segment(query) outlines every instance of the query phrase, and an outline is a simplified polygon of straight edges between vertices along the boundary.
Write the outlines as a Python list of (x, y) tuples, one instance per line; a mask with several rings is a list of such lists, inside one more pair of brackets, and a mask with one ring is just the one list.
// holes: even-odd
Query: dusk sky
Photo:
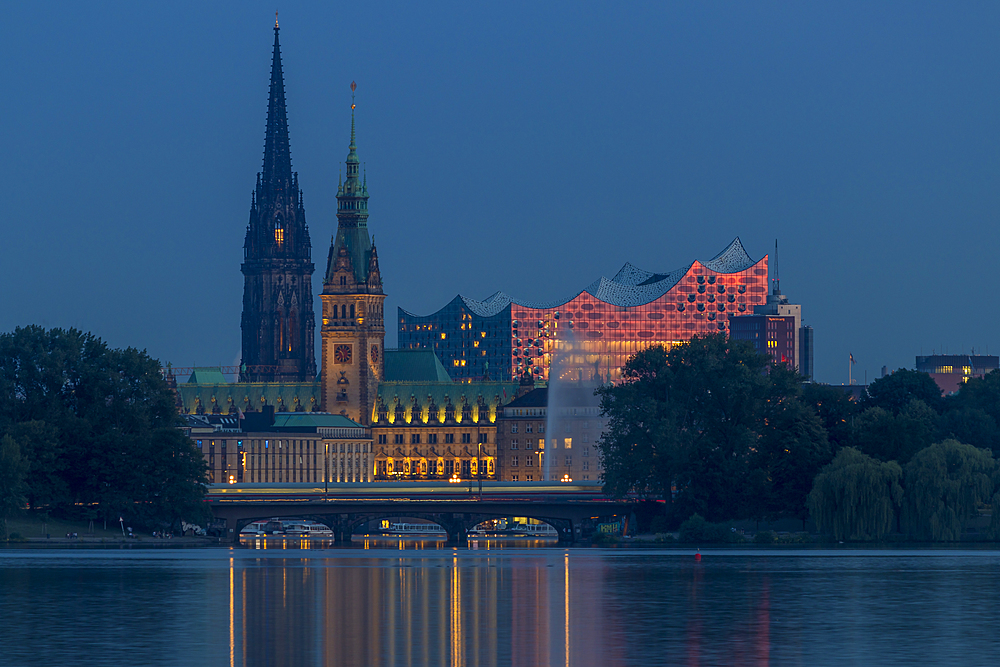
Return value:
[[(912, 368), (917, 354), (1000, 351), (1000, 316), (995, 297), (1000, 163), (1000, 3), (811, 3), (278, 3), (293, 167), (299, 174), (313, 244), (315, 311), (335, 220), (336, 188), (350, 136), (350, 82), (357, 81), (357, 150), (367, 169), (371, 217), (386, 293), (387, 347), (396, 345), (395, 308), (428, 315), (460, 293), (481, 299), (498, 290), (535, 302), (569, 298), (601, 275), (612, 276), (624, 262), (660, 272), (711, 258), (738, 236), (754, 260), (772, 252), (777, 237), (782, 288), (815, 329), (817, 381), (846, 383), (849, 352), (858, 359), (854, 377), (874, 379), (882, 366)], [(239, 363), (243, 241), (256, 174), (261, 168), (275, 7), (273, 3), (105, 3), (9, 4), (0, 30), (3, 76), (2, 190), (5, 207), (0, 258), (0, 332), (30, 324), (88, 329), (114, 346), (136, 346), (175, 366)]]

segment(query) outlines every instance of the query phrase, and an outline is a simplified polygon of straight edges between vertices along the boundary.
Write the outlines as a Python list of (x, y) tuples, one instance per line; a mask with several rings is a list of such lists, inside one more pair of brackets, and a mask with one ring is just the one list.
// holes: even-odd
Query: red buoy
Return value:
[(696, 554), (695, 558), (696, 562), (700, 562), (702, 557), (700, 553), (701, 552), (696, 552)]

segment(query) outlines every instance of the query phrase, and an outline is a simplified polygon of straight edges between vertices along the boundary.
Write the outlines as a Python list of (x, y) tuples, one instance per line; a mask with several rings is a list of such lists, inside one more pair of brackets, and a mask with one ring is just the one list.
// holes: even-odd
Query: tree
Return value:
[(1000, 455), (1000, 430), (995, 419), (982, 408), (959, 404), (947, 410), (940, 415), (938, 422), (937, 441), (952, 439), (981, 448), (990, 449), (995, 457)]
[(904, 465), (917, 452), (930, 445), (933, 441), (936, 430), (937, 414), (922, 401), (912, 398), (909, 403), (896, 413), (881, 407), (873, 407), (866, 410), (855, 420), (854, 439), (855, 446), (864, 453), (884, 461), (896, 461)]
[(28, 507), (53, 506), (64, 504), (69, 501), (69, 490), (64, 478), (66, 467), (65, 449), (56, 428), (42, 420), (32, 420), (14, 424), (9, 430), (9, 434), (18, 442), (27, 468), (25, 480)]
[(981, 378), (970, 378), (967, 382), (960, 385), (956, 398), (958, 403), (963, 406), (982, 409), (1000, 425), (1000, 370), (993, 370)]
[(861, 412), (860, 402), (856, 401), (846, 392), (839, 388), (813, 383), (803, 385), (802, 394), (802, 401), (814, 408), (828, 435), (828, 439), (834, 454), (841, 448), (853, 445), (853, 424), (855, 419)]
[(17, 442), (10, 435), (4, 435), (0, 440), (0, 540), (7, 540), (7, 519), (19, 510), (25, 504), (24, 491), (24, 478), (27, 466), (21, 455)]
[[(777, 464), (779, 483), (805, 484), (808, 491), (814, 469), (812, 446), (817, 444), (819, 461), (825, 456), (826, 440), (813, 409), (798, 401), (802, 377), (784, 366), (769, 366), (769, 359), (743, 341), (733, 341), (720, 334), (694, 337), (688, 343), (670, 348), (651, 347), (630, 358), (623, 369), (624, 382), (597, 390), (609, 423), (600, 443), (606, 492), (619, 497), (632, 493), (666, 499), (676, 520), (696, 513), (712, 521), (760, 517), (774, 508), (767, 502), (773, 489), (771, 469), (759, 467)], [(790, 447), (802, 453), (803, 466), (785, 456), (772, 458), (759, 456), (761, 438), (768, 433), (774, 448)], [(767, 420), (780, 421), (792, 430), (792, 439), (781, 444)], [(781, 498), (792, 515), (800, 515), (794, 492), (781, 489)]]
[(905, 467), (905, 499), (902, 521), (905, 532), (913, 539), (932, 541), (952, 541), (960, 539), (970, 519), (976, 515), (979, 506), (989, 501), (993, 492), (992, 477), (997, 466), (989, 450), (981, 449), (953, 440), (946, 440), (919, 451)]
[(888, 375), (873, 381), (868, 387), (867, 395), (862, 402), (863, 409), (879, 407), (893, 413), (898, 412), (915, 400), (921, 401), (937, 413), (942, 407), (942, 397), (940, 389), (928, 373), (904, 369), (900, 369)]
[(832, 455), (825, 428), (813, 409), (795, 397), (782, 397), (769, 401), (764, 426), (758, 448), (757, 467), (768, 472), (769, 485), (767, 507), (770, 516), (789, 516), (804, 520), (808, 517), (807, 498), (813, 486), (813, 481), (821, 469), (831, 461)]
[(820, 531), (832, 535), (833, 539), (866, 541), (882, 539), (892, 531), (903, 496), (901, 483), (902, 470), (896, 462), (881, 462), (849, 446), (841, 450), (830, 464), (824, 467), (816, 478), (808, 499), (809, 510)]
[[(204, 495), (205, 465), (190, 439), (163, 435), (180, 425), (173, 394), (161, 375), (158, 362), (136, 348), (112, 349), (92, 335), (73, 329), (45, 329), (32, 325), (0, 336), (0, 433), (12, 433), (26, 440), (31, 464), (28, 494), (34, 504), (53, 504), (64, 507), (99, 504), (103, 513), (115, 519), (119, 513), (139, 521), (171, 521), (170, 497), (191, 511), (201, 512), (188, 498)], [(149, 474), (167, 475), (153, 480)], [(164, 488), (173, 489), (164, 496)]]

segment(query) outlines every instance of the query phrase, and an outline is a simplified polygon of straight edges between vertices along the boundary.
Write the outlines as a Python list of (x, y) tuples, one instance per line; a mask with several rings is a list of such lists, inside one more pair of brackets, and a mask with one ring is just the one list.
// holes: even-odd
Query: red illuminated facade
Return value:
[(768, 287), (768, 256), (753, 262), (737, 239), (711, 261), (696, 261), (683, 269), (657, 274), (627, 264), (611, 279), (603, 277), (567, 301), (550, 304), (538, 304), (514, 299), (499, 292), (482, 302), (459, 296), (437, 313), (420, 317), (399, 309), (399, 346), (410, 349), (433, 348), (455, 380), (479, 379), (485, 371), (484, 361), (489, 361), (489, 373), (495, 378), (514, 379), (528, 370), (537, 379), (547, 381), (555, 350), (567, 353), (558, 366), (566, 379), (615, 381), (620, 378), (621, 368), (630, 356), (653, 345), (673, 346), (699, 334), (727, 332), (731, 318), (754, 313), (754, 307), (765, 303)]

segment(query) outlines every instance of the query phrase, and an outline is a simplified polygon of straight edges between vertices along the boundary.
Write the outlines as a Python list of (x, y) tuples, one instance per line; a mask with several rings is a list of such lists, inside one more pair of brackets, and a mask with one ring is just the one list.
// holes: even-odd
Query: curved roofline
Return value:
[[(457, 299), (461, 299), (465, 307), (480, 317), (493, 317), (512, 304), (525, 308), (544, 309), (560, 307), (586, 293), (603, 302), (613, 306), (628, 307), (640, 306), (658, 299), (677, 284), (691, 269), (700, 264), (704, 268), (717, 274), (733, 274), (748, 270), (765, 259), (767, 255), (755, 261), (747, 253), (738, 236), (729, 245), (711, 259), (703, 262), (696, 261), (681, 268), (663, 272), (650, 272), (627, 262), (611, 279), (603, 276), (569, 298), (545, 302), (521, 301), (499, 290), (480, 302), (459, 294), (441, 309), (453, 303)], [(433, 315), (417, 315), (399, 307), (399, 311), (413, 317), (429, 317)]]

